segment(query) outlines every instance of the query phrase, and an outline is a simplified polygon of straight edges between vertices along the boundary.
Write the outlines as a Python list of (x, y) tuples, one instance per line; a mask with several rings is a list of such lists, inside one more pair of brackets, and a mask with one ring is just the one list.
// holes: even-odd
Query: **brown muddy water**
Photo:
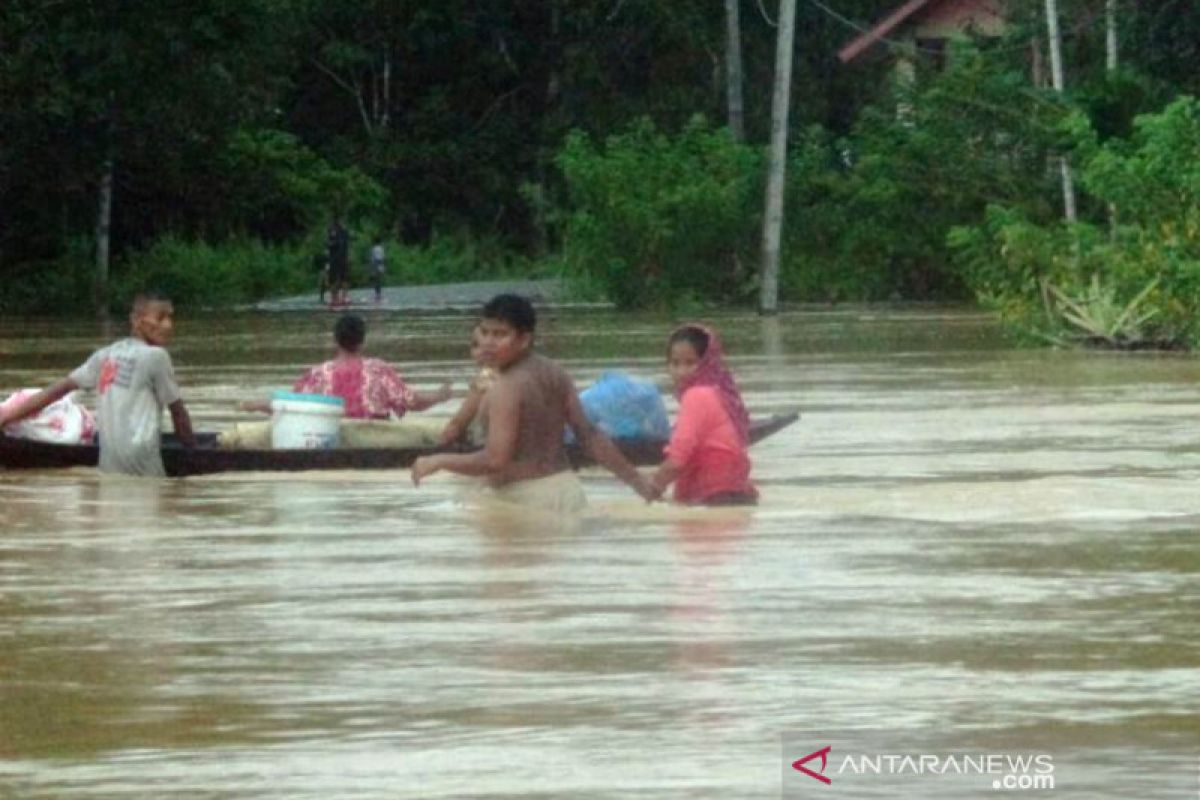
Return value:
[[(592, 509), (577, 521), (486, 513), (461, 506), (457, 481), (440, 478), (415, 491), (404, 472), (230, 475), (159, 481), (101, 478), (92, 471), (0, 472), (0, 798), (602, 798), (955, 797), (1200, 798), (1200, 428), (1200, 361), (1192, 357), (1012, 350), (987, 318), (960, 312), (839, 312), (716, 318), (754, 414), (800, 409), (803, 421), (753, 450), (763, 505), (749, 512), (646, 508), (606, 473), (585, 473)], [(324, 356), (330, 315), (192, 317), (181, 320), (172, 352), (197, 427), (215, 429), (240, 419), (234, 401), (288, 386), (303, 366)], [(594, 315), (545, 319), (541, 343), (585, 384), (610, 367), (659, 378), (667, 318)], [(373, 315), (367, 345), (421, 386), (466, 382), (467, 318)], [(51, 382), (122, 331), (93, 324), (0, 320), (0, 391)], [(790, 766), (828, 745), (827, 784)]]

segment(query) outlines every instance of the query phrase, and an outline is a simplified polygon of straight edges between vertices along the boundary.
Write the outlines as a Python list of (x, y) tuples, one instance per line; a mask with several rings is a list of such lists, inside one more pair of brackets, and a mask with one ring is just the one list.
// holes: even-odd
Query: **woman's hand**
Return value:
[(639, 495), (648, 503), (661, 500), (665, 487), (659, 486), (653, 478), (647, 478), (641, 475), (641, 479), (635, 488)]

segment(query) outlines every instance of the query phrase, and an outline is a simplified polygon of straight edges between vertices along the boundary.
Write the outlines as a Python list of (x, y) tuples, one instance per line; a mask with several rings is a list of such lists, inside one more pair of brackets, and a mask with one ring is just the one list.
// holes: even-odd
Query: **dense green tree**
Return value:
[[(0, 304), (15, 305), (13, 286), (26, 287), (25, 299), (77, 297), (96, 234), (104, 177), (111, 162), (113, 252), (117, 279), (139, 253), (178, 253), (190, 242), (254, 253), (252, 240), (286, 248), (314, 247), (329, 211), (347, 211), (360, 232), (379, 231), (483, 270), (529, 257), (556, 257), (569, 247), (579, 199), (558, 158), (573, 129), (599, 144), (646, 118), (659, 136), (689, 141), (692, 116), (725, 120), (728, 0), (598, 0), (513, 3), (502, 0), (210, 0), (182, 5), (133, 0), (9, 0), (0, 6), (0, 191), (7, 217), (0, 229)], [(989, 201), (1015, 205), (1036, 220), (1056, 199), (1042, 159), (1075, 140), (1055, 132), (1051, 119), (1077, 109), (1101, 140), (1130, 138), (1136, 115), (1160, 110), (1177, 95), (1200, 90), (1195, 65), (1200, 6), (1181, 0), (1117, 2), (1121, 70), (1106, 69), (1105, 12), (1110, 0), (1060, 0), (1068, 91), (1055, 101), (1031, 85), (1030, 47), (1045, 44), (1042, 0), (1009, 2), (1010, 34), (1002, 41), (978, 45), (985, 61), (950, 76), (922, 68), (913, 98), (898, 97), (888, 75), (894, 45), (885, 42), (849, 66), (836, 62), (836, 49), (898, 5), (894, 0), (808, 0), (798, 5), (792, 100), (784, 298), (957, 295), (967, 285), (947, 255), (944, 236), (952, 226), (979, 222)], [(777, 3), (738, 0), (747, 146), (762, 149), (768, 135)], [(1080, 216), (1091, 223), (1106, 220), (1107, 203), (1084, 192)], [(739, 238), (723, 248), (753, 262), (757, 254)], [(727, 256), (698, 268), (727, 276)], [(914, 104), (910, 120), (896, 119), (897, 102)], [(220, 259), (219, 251), (204, 250), (196, 269)], [(667, 172), (650, 166), (643, 175), (651, 184)], [(656, 152), (670, 160), (679, 154), (670, 142)], [(241, 281), (248, 291), (270, 291), (256, 281)], [(138, 274), (154, 273), (140, 258)], [(761, 208), (745, 209), (750, 224)]]
[(42, 3), (35, 0), (12, 0), (0, 9), (0, 37), (8, 45), (0, 70), (0, 110), (7, 130), (0, 156), (0, 187), (12, 215), (0, 233), (0, 258), (7, 272), (11, 264), (58, 257), (70, 239), (90, 232), (95, 225), (102, 179), (111, 164), (115, 197), (114, 234), (121, 248), (140, 245), (168, 229), (217, 237), (238, 224), (224, 213), (226, 198), (217, 191), (212, 168), (236, 127), (249, 121), (271, 120), (283, 80), (290, 5), (283, 0), (215, 0), (197, 8), (143, 1)]

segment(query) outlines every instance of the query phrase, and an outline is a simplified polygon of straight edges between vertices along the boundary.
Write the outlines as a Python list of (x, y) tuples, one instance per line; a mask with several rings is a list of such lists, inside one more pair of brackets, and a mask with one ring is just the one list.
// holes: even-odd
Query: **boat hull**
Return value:
[[(195, 448), (184, 448), (170, 435), (165, 436), (162, 451), (164, 467), (170, 477), (180, 477), (227, 472), (265, 471), (354, 470), (382, 470), (408, 468), (419, 456), (450, 452), (469, 452), (463, 447), (399, 448), (343, 448), (320, 450), (223, 449), (216, 447), (216, 433), (199, 433)], [(97, 445), (62, 445), (13, 438), (0, 435), (0, 467), (8, 470), (53, 469), (97, 465), (99, 451)], [(630, 462), (638, 466), (652, 466), (662, 462), (665, 442), (660, 440), (615, 440), (616, 445)], [(799, 414), (789, 413), (755, 421), (750, 428), (751, 444), (756, 443), (795, 422)], [(576, 469), (592, 462), (578, 445), (568, 445), (568, 455)]]

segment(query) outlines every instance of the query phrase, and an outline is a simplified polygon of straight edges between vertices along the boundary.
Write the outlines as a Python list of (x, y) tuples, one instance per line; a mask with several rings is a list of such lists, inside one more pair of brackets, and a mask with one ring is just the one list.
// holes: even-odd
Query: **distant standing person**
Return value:
[(385, 251), (380, 237), (376, 237), (370, 251), (369, 258), (369, 269), (371, 280), (374, 290), (374, 301), (379, 304), (382, 299), (382, 290), (385, 273)]
[(313, 268), (317, 272), (318, 280), (319, 304), (324, 305), (326, 292), (330, 290), (330, 278), (328, 254), (324, 250), (313, 256)]
[(187, 448), (195, 445), (190, 416), (180, 396), (167, 346), (173, 333), (173, 305), (164, 295), (147, 292), (139, 295), (134, 301), (130, 315), (131, 335), (97, 351), (82, 365), (61, 380), (0, 415), (0, 428), (32, 415), (76, 389), (95, 389), (98, 395), (97, 418), (100, 440), (99, 467), (101, 471), (148, 476), (165, 476), (161, 454), (161, 417), (164, 406), (170, 411), (177, 437)]
[(350, 236), (340, 217), (335, 217), (327, 232), (326, 248), (328, 257), (330, 277), (331, 306), (346, 305), (348, 301), (348, 281)]

